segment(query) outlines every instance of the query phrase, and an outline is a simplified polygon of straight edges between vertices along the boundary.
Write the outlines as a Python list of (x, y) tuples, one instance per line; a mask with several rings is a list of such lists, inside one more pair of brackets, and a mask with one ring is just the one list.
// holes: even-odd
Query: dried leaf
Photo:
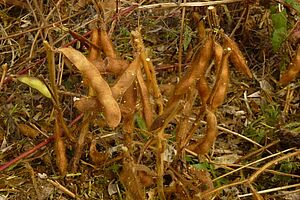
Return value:
[(74, 10), (76, 11), (80, 11), (78, 10), (82, 8), (91, 2), (93, 1), (91, 0), (79, 0), (74, 6)]
[(23, 83), (28, 85), (28, 86), (37, 90), (43, 95), (48, 98), (52, 98), (51, 94), (44, 82), (43, 82), (39, 79), (34, 77), (24, 76), (19, 76), (21, 77), (17, 77), (17, 81), (18, 80)]
[(121, 120), (121, 113), (118, 104), (112, 95), (111, 89), (107, 83), (102, 77), (100, 73), (94, 65), (90, 62), (87, 59), (83, 54), (76, 50), (72, 48), (62, 48), (58, 50), (63, 53), (80, 71), (83, 75), (88, 81), (90, 85), (93, 89), (97, 98), (97, 99), (104, 109), (104, 113), (107, 123), (111, 127), (117, 127)]
[(96, 140), (92, 140), (90, 147), (89, 153), (90, 157), (93, 162), (94, 163), (98, 165), (103, 164), (109, 157), (109, 153), (106, 151), (100, 152), (98, 151), (96, 146), (97, 144)]
[(135, 200), (139, 199), (140, 200), (146, 199), (145, 197), (145, 193), (144, 188), (143, 188), (139, 178), (138, 178), (136, 169), (135, 169), (133, 161), (132, 161), (128, 159), (124, 159), (123, 163), (123, 167), (121, 172), (120, 173), (119, 178), (126, 190), (126, 199)]
[(188, 170), (190, 175), (195, 179), (199, 181), (198, 186), (201, 190), (202, 192), (212, 190), (214, 188), (212, 180), (210, 175), (208, 171), (206, 170), (198, 169), (194, 167), (189, 167)]
[(145, 165), (135, 164), (134, 167), (137, 172), (137, 176), (138, 176), (141, 183), (144, 187), (148, 187), (154, 184), (154, 179), (152, 178), (157, 177), (157, 174), (146, 166)]
[(18, 124), (17, 126), (21, 134), (25, 135), (26, 136), (31, 138), (35, 138), (39, 135), (39, 131), (35, 129), (32, 128), (32, 127), (25, 124)]
[(108, 191), (108, 193), (110, 196), (114, 194), (117, 194), (119, 190), (118, 186), (118, 182), (114, 180), (112, 180), (109, 184), (107, 189)]
[(287, 71), (284, 72), (279, 81), (280, 84), (286, 85), (295, 79), (298, 75), (300, 71), (300, 46), (298, 46), (296, 54), (293, 60), (290, 64), (287, 70)]
[(170, 97), (173, 93), (175, 86), (174, 84), (168, 83), (166, 84), (160, 84), (160, 88), (162, 95), (166, 97)]

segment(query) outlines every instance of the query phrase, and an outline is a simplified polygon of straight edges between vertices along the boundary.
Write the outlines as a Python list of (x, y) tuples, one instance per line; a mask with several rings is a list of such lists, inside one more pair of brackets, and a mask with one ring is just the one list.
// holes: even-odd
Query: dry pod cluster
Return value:
[[(129, 151), (124, 153), (123, 166), (120, 175), (120, 179), (125, 188), (127, 196), (137, 200), (145, 198), (144, 188), (153, 185), (156, 178), (158, 195), (164, 200), (164, 184), (165, 166), (164, 154), (167, 145), (166, 141), (168, 137), (164, 130), (171, 121), (179, 120), (176, 138), (176, 145), (179, 157), (185, 148), (195, 152), (199, 155), (207, 154), (214, 143), (218, 134), (216, 112), (219, 106), (223, 104), (227, 94), (230, 78), (230, 72), (229, 63), (233, 64), (239, 71), (252, 78), (252, 74), (243, 55), (235, 42), (223, 33), (219, 39), (211, 33), (207, 34), (202, 20), (198, 27), (201, 41), (192, 58), (189, 69), (174, 88), (166, 106), (164, 107), (161, 93), (157, 82), (153, 64), (146, 51), (139, 30), (132, 32), (136, 51), (134, 58), (130, 63), (119, 57), (106, 31), (102, 29), (96, 29), (92, 31), (91, 39), (87, 44), (89, 51), (88, 57), (73, 48), (60, 48), (59, 50), (81, 73), (89, 90), (87, 97), (83, 97), (74, 103), (76, 108), (85, 114), (81, 125), (74, 155), (71, 165), (72, 171), (76, 171), (87, 136), (89, 132), (89, 126), (96, 117), (93, 113), (103, 112), (106, 124), (111, 128), (115, 128), (123, 121), (124, 143), (131, 151), (134, 128), (134, 116), (138, 109), (137, 106), (140, 102), (145, 123), (152, 138), (146, 144), (142, 149), (146, 151), (149, 146), (156, 145), (156, 174), (145, 166), (136, 164)], [(59, 171), (64, 175), (67, 171), (68, 161), (65, 155), (65, 148), (61, 131), (59, 127), (59, 119), (56, 123), (56, 133), (57, 137), (55, 146)], [(107, 150), (101, 152), (97, 151), (95, 139), (90, 143), (89, 154), (93, 164), (100, 165), (110, 158)], [(193, 143), (190, 141), (200, 124), (201, 119), (206, 120), (205, 136)], [(191, 124), (190, 117), (194, 111), (193, 107), (198, 95), (201, 101), (201, 106), (197, 114), (197, 121)], [(295, 71), (293, 67), (285, 76), (294, 76)], [(213, 188), (209, 177), (203, 183), (209, 183), (209, 187)], [(295, 64), (299, 61), (300, 52), (296, 57)], [(184, 192), (183, 188), (178, 185), (174, 188), (179, 188)], [(113, 77), (109, 82), (108, 76)], [(139, 163), (143, 154), (140, 154)], [(176, 117), (180, 114), (181, 118)]]
[[(250, 78), (253, 77), (244, 57), (235, 42), (225, 34), (222, 34), (223, 41), (222, 45), (216, 41), (212, 34), (206, 34), (206, 37), (201, 36), (201, 38), (205, 38), (203, 44), (198, 47), (191, 61), (190, 67), (184, 76), (180, 79), (179, 83), (175, 86), (173, 94), (170, 98), (162, 114), (155, 119), (150, 129), (151, 130), (158, 130), (163, 127), (167, 120), (169, 120), (175, 116), (173, 112), (174, 110), (183, 108), (182, 115), (184, 115), (178, 124), (186, 123), (185, 109), (194, 103), (190, 101), (189, 92), (196, 88), (202, 103), (201, 113), (204, 109), (207, 122), (206, 136), (202, 139), (196, 142), (194, 147), (189, 146), (189, 148), (194, 150), (199, 154), (206, 154), (216, 139), (217, 131), (217, 121), (214, 113), (220, 105), (224, 102), (227, 92), (230, 78), (229, 61), (240, 71)], [(184, 146), (188, 144), (199, 123), (184, 131), (181, 126), (178, 130), (177, 143), (179, 153)], [(208, 70), (213, 63), (215, 70), (215, 79), (214, 84), (210, 84), (206, 76), (209, 72)], [(200, 119), (204, 114), (199, 113)]]

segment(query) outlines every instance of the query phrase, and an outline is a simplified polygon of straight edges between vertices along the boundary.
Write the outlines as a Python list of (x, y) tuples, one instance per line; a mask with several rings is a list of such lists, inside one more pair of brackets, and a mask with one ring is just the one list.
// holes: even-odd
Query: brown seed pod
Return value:
[[(89, 53), (88, 58), (90, 61), (93, 61), (97, 59), (101, 59), (102, 60), (101, 56), (100, 55), (100, 49), (98, 49), (91, 45)], [(98, 30), (97, 29), (93, 29), (91, 35), (91, 41), (94, 45), (98, 45), (99, 43), (100, 38), (98, 32)]]
[(196, 80), (197, 80), (204, 76), (212, 57), (213, 43), (213, 39), (210, 35), (205, 41), (203, 46), (198, 49), (194, 56), (192, 60), (191, 68), (190, 69), (181, 80), (175, 88), (175, 95), (181, 95), (187, 92)]
[(219, 106), (223, 103), (226, 96), (229, 83), (229, 76), (230, 76), (229, 72), (228, 59), (230, 55), (231, 52), (227, 52), (223, 57), (222, 62), (222, 64), (217, 75), (216, 82), (209, 98), (209, 102), (211, 110), (214, 111), (216, 110), (218, 106)]
[(209, 150), (214, 143), (217, 136), (217, 120), (215, 115), (212, 111), (208, 110), (206, 110), (206, 119), (207, 125), (206, 130), (206, 134), (204, 138), (199, 140), (198, 142), (187, 147), (189, 149), (193, 151), (199, 155), (205, 155)]
[(61, 127), (59, 124), (58, 119), (56, 119), (55, 122), (55, 146), (56, 160), (56, 164), (62, 176), (66, 175), (67, 171), (68, 161), (66, 155), (66, 149), (65, 145), (64, 140), (62, 137), (62, 132)]
[(198, 93), (201, 99), (202, 103), (202, 105), (205, 105), (207, 103), (207, 99), (208, 100), (211, 93), (211, 88), (210, 88), (207, 80), (205, 76), (201, 76), (197, 82), (196, 88), (198, 89)]
[(183, 144), (187, 136), (187, 134), (191, 127), (192, 123), (190, 123), (189, 115), (190, 116), (192, 115), (193, 107), (195, 101), (197, 96), (197, 91), (198, 90), (194, 89), (187, 94), (186, 101), (181, 112), (181, 116), (180, 121), (177, 126), (178, 126), (176, 134), (176, 143), (177, 147), (176, 147), (178, 155), (181, 155), (182, 149)]
[(71, 172), (75, 173), (76, 172), (78, 168), (78, 164), (79, 162), (84, 149), (86, 138), (89, 133), (89, 123), (90, 121), (89, 114), (87, 114), (82, 118), (84, 118), (76, 144), (75, 150), (73, 156), (71, 160), (70, 169), (71, 167)]
[(143, 78), (142, 73), (140, 67), (138, 67), (137, 72), (137, 79), (140, 91), (142, 104), (143, 104), (143, 113), (146, 124), (148, 129), (150, 128), (153, 121), (152, 104), (151, 106), (150, 100), (149, 93)]
[(194, 84), (194, 83), (196, 80), (194, 76), (191, 76), (186, 74), (181, 80), (175, 87), (174, 91), (174, 95), (179, 96), (180, 96), (186, 93), (187, 92), (192, 88), (193, 88)]
[(224, 35), (224, 43), (225, 47), (229, 47), (232, 51), (231, 56), (230, 54), (230, 59), (231, 63), (235, 66), (237, 70), (243, 73), (249, 77), (249, 78), (253, 78), (252, 72), (250, 70), (246, 62), (246, 60), (243, 55), (238, 46), (232, 39), (225, 34)]
[(162, 114), (157, 117), (152, 124), (149, 130), (149, 131), (153, 131), (158, 129), (162, 127), (166, 122), (166, 121), (172, 113), (173, 112), (178, 108), (179, 102), (181, 98), (181, 96), (173, 95), (170, 100), (169, 100), (167, 105)]
[(287, 70), (282, 75), (279, 81), (280, 84), (286, 85), (292, 81), (296, 78), (300, 71), (300, 46), (298, 46), (296, 53), (296, 54), (293, 60), (290, 64)]
[(115, 49), (114, 50), (113, 44), (106, 31), (104, 30), (99, 30), (100, 39), (101, 47), (104, 53), (107, 57), (116, 58), (117, 58), (117, 55)]
[(84, 97), (80, 98), (81, 99), (75, 101), (74, 104), (74, 105), (79, 111), (84, 112), (88, 112), (101, 111), (101, 105), (99, 105), (99, 103), (97, 99), (98, 98), (92, 97)]
[(200, 20), (197, 25), (198, 33), (199, 41), (201, 41), (205, 39), (206, 35), (204, 20)]
[(106, 72), (109, 72), (117, 75), (121, 74), (121, 73), (128, 68), (129, 64), (126, 60), (121, 59), (117, 58), (107, 57), (104, 59), (104, 63), (105, 67), (104, 67)]
[(125, 60), (117, 58), (106, 57), (104, 60), (101, 57), (95, 60), (90, 60), (92, 64), (94, 64), (100, 73), (111, 73), (117, 75), (119, 75), (127, 69), (129, 65), (129, 63)]
[(143, 67), (143, 69), (146, 75), (146, 86), (147, 86), (150, 93), (154, 98), (154, 103), (157, 107), (158, 109), (158, 113), (161, 114), (163, 110), (163, 101), (160, 90), (157, 83), (155, 71), (155, 68), (148, 54), (148, 52), (145, 47), (144, 44), (141, 32), (140, 27), (133, 31), (131, 32), (133, 37), (133, 41), (136, 46), (137, 50), (140, 54), (141, 60)]
[(137, 94), (136, 84), (134, 82), (126, 91), (124, 94), (122, 103), (123, 101), (122, 108), (124, 109), (121, 109), (123, 121), (123, 125), (122, 127), (125, 133), (132, 133), (134, 129), (134, 115), (136, 110)]
[(94, 60), (90, 60), (90, 61), (97, 69), (100, 73), (104, 73), (106, 72), (105, 63), (103, 59), (102, 58), (98, 59), (100, 58)]
[(62, 176), (66, 175), (67, 171), (67, 169), (68, 163), (67, 158), (65, 154), (65, 150), (66, 148), (64, 143), (63, 138), (59, 138), (55, 139), (55, 144), (56, 160), (57, 166)]
[(201, 15), (197, 12), (193, 12), (193, 17), (197, 24), (198, 35), (199, 41), (201, 41), (205, 39), (206, 35), (204, 20), (202, 18), (201, 20)]
[(223, 49), (223, 48), (218, 42), (214, 41), (214, 51), (215, 67), (215, 71), (218, 72), (220, 68), (222, 63)]
[(133, 82), (136, 78), (136, 74), (137, 70), (140, 66), (141, 62), (140, 57), (138, 54), (136, 57), (128, 67), (121, 75), (118, 79), (116, 83), (111, 87), (112, 94), (115, 99), (117, 99), (122, 96), (123, 96), (124, 92), (133, 84)]
[[(202, 103), (202, 105), (205, 105), (207, 102), (211, 93), (211, 89), (205, 76), (204, 74), (203, 76), (201, 76), (197, 82), (197, 86), (196, 87), (200, 96)], [(216, 72), (217, 73), (219, 68), (220, 68), (222, 60), (223, 49), (221, 45), (215, 41), (214, 42), (213, 47), (214, 51), (214, 55)]]
[(94, 91), (98, 101), (103, 107), (105, 116), (107, 123), (110, 127), (117, 127), (121, 120), (121, 113), (118, 104), (112, 95), (111, 89), (107, 83), (102, 77), (100, 73), (94, 65), (90, 62), (87, 59), (82, 53), (72, 48), (60, 48), (59, 51), (63, 53), (79, 70), (87, 80), (89, 84)]

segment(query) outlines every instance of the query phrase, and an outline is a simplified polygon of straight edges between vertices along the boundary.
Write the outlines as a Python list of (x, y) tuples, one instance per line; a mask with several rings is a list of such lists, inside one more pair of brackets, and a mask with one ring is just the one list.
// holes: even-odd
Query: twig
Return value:
[[(227, 133), (229, 133), (235, 135), (244, 139), (262, 148), (263, 148), (263, 146), (256, 142), (236, 132), (230, 130), (226, 128), (219, 126), (217, 126), (218, 129)], [(196, 119), (192, 117), (188, 118), (193, 121), (196, 121)], [(201, 121), (202, 124), (206, 125), (206, 122), (205, 121)], [(273, 153), (268, 150), (265, 150), (269, 153), (271, 154)]]
[(300, 189), (296, 189), (298, 190), (288, 191), (287, 191), (277, 194), (271, 195), (268, 197), (275, 199), (277, 197), (290, 195), (295, 193), (299, 194), (297, 193), (300, 193)]
[[(40, 59), (36, 62), (33, 64), (28, 66), (28, 67), (17, 72), (16, 75), (22, 75), (26, 74), (29, 70), (36, 66), (40, 64), (43, 64), (46, 60), (46, 58), (41, 58), (43, 59)], [(13, 77), (12, 76), (8, 76), (4, 79), (3, 84), (6, 84), (12, 81), (13, 79)]]
[(29, 8), (28, 4), (24, 2), (21, 0), (9, 0), (11, 1), (4, 0), (0, 0), (0, 4), (4, 4), (3, 5), (7, 4), (17, 6), (24, 9), (29, 9)]
[(40, 30), (41, 29), (53, 27), (56, 27), (56, 25), (61, 23), (74, 17), (83, 13), (83, 11), (70, 16), (56, 22), (40, 27), (34, 28), (27, 30), (25, 30), (25, 31), (10, 35), (3, 37), (0, 38), (0, 42), (1, 40), (5, 40), (11, 38), (17, 37), (21, 35), (25, 35), (24, 34)]
[[(55, 140), (55, 136), (53, 135), (51, 136), (42, 142), (26, 152), (23, 153), (17, 157), (0, 166), (0, 171), (2, 171), (6, 169), (12, 165), (16, 163), (22, 159), (27, 157), (34, 153), (40, 149), (45, 146), (49, 143), (53, 142)], [(69, 126), (73, 126), (76, 123), (82, 118), (83, 114), (79, 114), (69, 125)]]
[[(285, 176), (293, 178), (300, 178), (300, 175), (295, 174), (291, 174), (277, 171), (268, 169), (264, 170), (269, 173), (270, 173), (281, 176)], [(231, 167), (241, 167), (244, 165), (238, 164), (234, 164), (222, 163), (218, 163), (213, 161), (209, 162), (212, 163), (212, 164), (220, 166), (222, 168), (226, 168), (224, 167), (225, 165), (227, 169), (229, 167), (233, 168)], [(257, 170), (260, 168), (256, 167), (247, 166), (246, 168), (248, 169)], [(197, 155), (196, 156), (197, 158)]]
[(261, 148), (249, 153), (244, 156), (240, 158), (236, 161), (235, 162), (235, 163), (239, 163), (241, 160), (245, 160), (262, 152), (266, 150), (272, 146), (279, 143), (280, 141), (281, 140), (277, 140)]
[(0, 171), (2, 171), (14, 164), (21, 160), (22, 159), (29, 156), (34, 153), (41, 148), (45, 146), (49, 143), (54, 141), (55, 137), (53, 136), (50, 137), (45, 140), (28, 151), (23, 153), (17, 157), (4, 164), (1, 166), (0, 167)]
[(243, 12), (239, 18), (239, 19), (235, 27), (232, 31), (230, 35), (230, 37), (234, 37), (233, 36), (236, 31), (240, 26), (242, 19), (243, 19), (247, 9), (245, 8), (243, 11)]
[(2, 73), (1, 79), (0, 82), (0, 91), (1, 91), (5, 77), (8, 70), (7, 63), (6, 63), (1, 66), (3, 72)]
[(300, 150), (297, 150), (297, 151), (283, 156), (271, 161), (272, 162), (269, 162), (262, 167), (258, 170), (249, 178), (249, 182), (251, 183), (251, 182), (255, 181), (256, 178), (263, 172), (268, 168), (273, 165), (279, 162), (280, 161), (284, 160), (290, 157), (296, 156), (300, 154)]
[[(277, 191), (284, 190), (291, 188), (299, 187), (300, 185), (300, 183), (298, 183), (296, 184), (290, 185), (279, 187), (269, 189), (258, 191), (259, 194), (263, 194)], [(239, 198), (245, 197), (253, 195), (252, 193), (250, 193), (246, 194), (238, 195)]]
[[(178, 73), (180, 78), (181, 78), (182, 72), (182, 59), (183, 45), (183, 41), (184, 37), (183, 35), (185, 24), (184, 26), (185, 18), (186, 9), (184, 6), (182, 9), (181, 23), (180, 32), (179, 44), (178, 59)], [(184, 3), (186, 3), (186, 0), (184, 0)]]
[(219, 191), (221, 191), (226, 188), (232, 187), (234, 186), (243, 184), (247, 182), (247, 180), (242, 180), (244, 181), (239, 181), (235, 182), (225, 185), (222, 186), (206, 192), (204, 192), (201, 194), (199, 193), (195, 195), (198, 196), (202, 198), (208, 197), (215, 193)]
[(275, 153), (277, 154), (273, 154), (269, 156), (262, 158), (253, 162), (247, 164), (239, 168), (227, 173), (220, 176), (214, 179), (213, 182), (215, 182), (215, 181), (227, 176), (247, 167), (260, 162), (267, 159), (271, 158), (289, 151), (293, 150), (295, 148), (291, 148), (286, 150), (285, 150), (281, 152)]
[(49, 179), (47, 179), (48, 182), (52, 184), (52, 185), (56, 187), (64, 193), (73, 198), (76, 198), (76, 195), (72, 192), (66, 188), (56, 181), (53, 181)]
[(244, 0), (221, 0), (219, 1), (200, 2), (191, 2), (176, 4), (178, 3), (161, 3), (146, 5), (141, 5), (137, 8), (140, 9), (145, 9), (162, 8), (167, 8), (184, 7), (198, 7), (211, 6), (221, 4), (225, 4), (232, 3), (241, 2)]
[(44, 198), (42, 198), (40, 190), (39, 190), (35, 175), (35, 173), (31, 165), (27, 162), (25, 162), (25, 165), (26, 167), (29, 171), (32, 181), (34, 188), (36, 192), (37, 198), (38, 200), (42, 200)]

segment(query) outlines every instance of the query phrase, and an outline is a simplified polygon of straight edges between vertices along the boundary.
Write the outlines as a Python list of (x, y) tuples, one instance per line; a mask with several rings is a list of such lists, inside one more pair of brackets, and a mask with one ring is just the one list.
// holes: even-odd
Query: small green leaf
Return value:
[(287, 34), (286, 30), (283, 28), (278, 29), (274, 30), (273, 35), (271, 40), (272, 42), (272, 44), (274, 51), (280, 50), (279, 49), (281, 46), (283, 42), (284, 41)]
[(23, 83), (27, 85), (32, 88), (36, 89), (37, 90), (43, 95), (48, 98), (52, 98), (51, 94), (46, 85), (39, 79), (34, 77), (25, 76), (21, 76), (16, 79)]
[(299, 2), (298, 2), (295, 0), (285, 0), (285, 4), (286, 3), (290, 5), (298, 12), (298, 17), (300, 13), (300, 6)]
[(184, 36), (184, 40), (183, 45), (184, 51), (186, 51), (192, 39), (192, 30), (189, 26), (185, 26)]
[(287, 27), (287, 22), (288, 22), (287, 18), (287, 14), (285, 9), (280, 12), (278, 13), (273, 13), (271, 16), (272, 21), (273, 25), (273, 26), (275, 30), (283, 27)]
[(271, 15), (271, 17), (273, 25), (273, 29), (274, 29), (272, 37), (272, 42), (273, 50), (276, 51), (279, 49), (286, 38), (287, 36), (287, 23), (288, 23), (286, 10), (284, 9), (283, 11), (279, 13), (275, 13)]
[(147, 130), (147, 127), (145, 121), (138, 112), (135, 116), (135, 118), (138, 128), (142, 129), (143, 130)]
[(213, 166), (207, 162), (203, 162), (201, 163), (193, 164), (192, 166), (199, 170), (209, 170), (213, 169)]

